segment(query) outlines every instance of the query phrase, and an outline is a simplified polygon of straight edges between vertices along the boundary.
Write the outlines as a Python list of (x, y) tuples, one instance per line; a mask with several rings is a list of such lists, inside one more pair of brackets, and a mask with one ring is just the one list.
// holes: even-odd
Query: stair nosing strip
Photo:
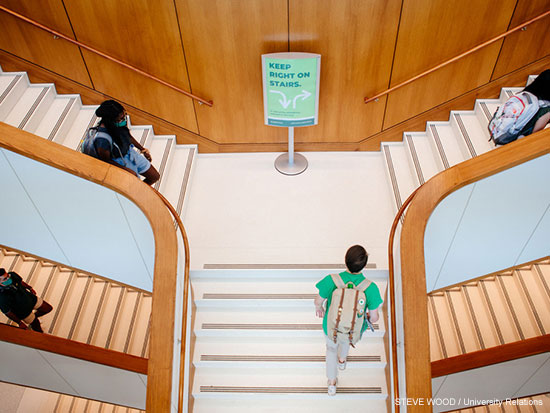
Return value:
[(430, 127), (438, 152), (443, 163), (444, 169), (448, 169), (450, 166), (441, 141), (437, 129), (436, 125), (430, 125)]
[(260, 294), (220, 293), (203, 293), (202, 299), (208, 300), (212, 299), (221, 300), (246, 299), (258, 300), (269, 299), (307, 299), (307, 300), (316, 298), (316, 294)]
[(110, 347), (115, 327), (117, 323), (121, 307), (122, 307), (122, 302), (124, 299), (127, 293), (127, 289), (122, 287), (120, 287), (121, 289), (115, 310), (113, 313), (113, 317), (111, 323), (108, 335), (105, 346), (105, 348), (109, 349)]
[(130, 324), (128, 328), (128, 334), (125, 343), (123, 352), (128, 354), (128, 350), (133, 333), (135, 327), (137, 316), (138, 309), (141, 303), (143, 295), (143, 293), (139, 291), (137, 291), (138, 297), (136, 298), (136, 302), (134, 306), (134, 308), (131, 319)]
[(460, 330), (460, 326), (457, 319), (456, 312), (454, 306), (454, 304), (450, 295), (450, 291), (447, 290), (445, 293), (446, 293), (446, 297), (447, 303), (450, 309), (452, 319), (456, 334), (458, 339), (461, 352), (461, 354), (465, 354), (466, 352), (464, 342), (461, 331)]
[(498, 283), (504, 295), (507, 306), (511, 314), (516, 328), (521, 340), (525, 340), (525, 336), (523, 332), (518, 318), (515, 310), (512, 305), (507, 289), (505, 285), (501, 276), (497, 276)]
[(536, 271), (539, 278), (547, 295), (547, 296), (550, 301), (550, 288), (546, 280), (538, 263), (537, 263), (535, 264), (534, 265), (535, 271)]
[(57, 121), (54, 127), (50, 133), (47, 139), (50, 141), (52, 141), (59, 130), (61, 126), (61, 125), (65, 120), (67, 116), (70, 109), (76, 101), (78, 99), (74, 98), (69, 98), (69, 102), (66, 105), (61, 115)]
[(446, 348), (445, 342), (442, 331), (441, 326), (437, 312), (435, 302), (433, 298), (433, 296), (429, 296), (429, 300), (432, 308), (432, 314), (433, 314), (436, 325), (437, 334), (439, 339), (439, 341), (443, 355), (443, 358), (448, 358), (448, 354)]
[[(257, 387), (237, 386), (216, 386), (200, 385), (200, 392), (211, 393), (209, 392), (224, 393), (294, 393), (326, 393), (326, 387), (318, 387), (314, 386), (308, 387), (305, 386), (301, 387), (296, 386), (292, 387), (274, 386)], [(355, 393), (362, 394), (382, 394), (382, 388), (378, 386), (366, 386), (362, 387), (338, 387), (337, 393), (344, 393), (351, 394)]]
[(394, 195), (395, 200), (397, 205), (397, 211), (402, 207), (402, 201), (393, 164), (391, 153), (388, 146), (384, 146), (384, 150), (386, 162), (390, 176), (390, 179)]
[[(202, 354), (200, 357), (200, 361), (214, 361), (218, 362), (235, 361), (241, 361), (256, 362), (260, 361), (265, 362), (324, 362), (327, 356), (323, 355), (318, 356), (296, 355), (221, 355), (208, 355)], [(381, 362), (381, 356), (348, 356), (347, 361), (351, 363), (358, 362)]]
[(165, 170), (167, 165), (167, 161), (172, 147), (173, 142), (173, 138), (167, 138), (166, 143), (160, 167), (158, 172), (159, 172), (160, 177), (158, 181), (154, 184), (154, 188), (158, 191), (158, 190), (163, 179)]
[(149, 319), (147, 325), (146, 333), (145, 334), (145, 338), (141, 352), (141, 357), (145, 359), (146, 355), (148, 344), (150, 338), (151, 318), (151, 311), (149, 314)]
[(71, 340), (74, 334), (78, 320), (82, 311), (83, 306), (91, 284), (94, 280), (90, 277), (88, 277), (84, 291), (81, 298), (80, 298), (76, 313), (71, 326), (68, 337), (67, 338)]
[(502, 333), (491, 302), (489, 298), (488, 293), (485, 286), (485, 281), (484, 280), (480, 280), (480, 285), (490, 314), (499, 340), (499, 344), (504, 344), (504, 341)]
[(42, 101), (46, 95), (49, 90), (49, 87), (43, 87), (42, 91), (40, 93), (21, 122), (20, 123), (18, 127), (18, 129), (23, 129), (26, 125), (36, 110), (38, 106)]
[(418, 156), (415, 145), (414, 146), (414, 141), (411, 135), (410, 134), (406, 134), (405, 136), (409, 144), (410, 152), (411, 150), (411, 155), (417, 176), (419, 180), (420, 185), (424, 185), (425, 181), (421, 168)]
[(99, 301), (97, 307), (92, 324), (89, 331), (88, 338), (86, 342), (86, 344), (91, 344), (99, 318), (100, 313), (103, 306), (109, 285), (106, 281), (102, 281), (104, 282), (103, 290)]
[(69, 274), (69, 280), (65, 285), (60, 299), (57, 306), (56, 310), (54, 313), (48, 332), (50, 334), (52, 334), (56, 325), (58, 319), (63, 308), (68, 291), (72, 284), (75, 277), (75, 272), (71, 271)]
[[(202, 323), (200, 327), (204, 330), (209, 330), (213, 329), (226, 330), (230, 329), (233, 330), (237, 329), (244, 330), (299, 330), (316, 331), (323, 330), (322, 324), (302, 323), (304, 324), (274, 323), (269, 324), (261, 323), (250, 323), (246, 324), (228, 323)], [(373, 324), (374, 330), (379, 330), (379, 324)]]
[(24, 75), (15, 75), (15, 76), (12, 80), (8, 86), (0, 96), (0, 104), (2, 104), (5, 99), (13, 89), (18, 82), (23, 76)]
[(464, 296), (465, 296), (469, 311), (473, 321), (474, 325), (474, 326), (480, 347), (482, 350), (486, 348), (484, 342), (480, 327), (477, 318), (475, 314), (475, 311), (471, 302), (471, 299), (466, 287), (468, 287), (468, 285), (463, 285), (462, 288)]
[(545, 328), (539, 315), (533, 300), (529, 292), (521, 274), (521, 272), (519, 269), (514, 271), (514, 273), (519, 280), (522, 290), (527, 299), (529, 306), (539, 329), (539, 333), (543, 335), (546, 334)]
[(180, 189), (176, 211), (180, 216), (183, 209), (183, 205), (187, 189), (192, 163), (193, 157), (194, 159), (195, 148), (190, 148), (188, 155), (184, 176), (182, 182), (182, 186), (181, 184)]
[(487, 105), (485, 102), (481, 102), (480, 105), (487, 121), (488, 122), (492, 119), (492, 115), (491, 115)]
[(454, 115), (460, 130), (462, 136), (467, 146), (471, 156), (473, 158), (477, 156), (477, 154), (467, 130), (461, 117), (460, 114), (455, 113)]

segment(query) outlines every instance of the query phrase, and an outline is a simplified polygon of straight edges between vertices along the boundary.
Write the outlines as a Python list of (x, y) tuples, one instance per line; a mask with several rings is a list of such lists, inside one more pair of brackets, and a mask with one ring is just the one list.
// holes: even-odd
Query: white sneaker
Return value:
[(328, 395), (330, 396), (334, 396), (336, 394), (337, 386), (337, 382), (336, 380), (335, 384), (331, 385), (332, 384), (328, 384)]

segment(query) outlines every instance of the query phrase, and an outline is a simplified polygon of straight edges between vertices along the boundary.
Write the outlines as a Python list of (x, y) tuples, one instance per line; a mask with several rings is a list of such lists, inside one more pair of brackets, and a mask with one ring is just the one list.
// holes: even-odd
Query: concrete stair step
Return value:
[(475, 157), (491, 150), (495, 147), (493, 143), (488, 141), (488, 136), (487, 139), (483, 129), (487, 130), (487, 128), (482, 128), (474, 111), (453, 111), (451, 114), (451, 124), (457, 137), (461, 137), (466, 144), (471, 157)]
[(433, 141), (429, 138), (425, 132), (408, 132), (404, 134), (404, 141), (408, 156), (408, 162), (413, 168), (413, 176), (415, 177), (416, 185), (418, 186), (423, 184), (436, 174), (443, 170), (443, 165), (433, 145)]
[(57, 143), (63, 142), (64, 138), (71, 127), (78, 114), (81, 104), (79, 95), (57, 95), (51, 103), (44, 116), (35, 130), (34, 133), (39, 136)]
[(189, 184), (192, 170), (193, 161), (197, 151), (196, 145), (178, 145), (173, 149), (172, 163), (180, 166), (177, 168), (171, 168), (169, 173), (160, 185), (160, 189), (163, 194), (180, 215), (182, 215), (185, 198)]
[(79, 111), (62, 142), (60, 141), (57, 143), (61, 143), (65, 146), (72, 149), (79, 150), (81, 142), (90, 127), (94, 126), (97, 120), (95, 113), (97, 106), (82, 106)]
[(459, 163), (471, 158), (471, 156), (463, 140), (459, 140), (455, 134), (450, 122), (428, 122), (426, 131), (429, 137), (433, 140), (433, 144), (442, 162), (444, 169), (446, 169)]
[(394, 197), (396, 212), (418, 185), (415, 173), (413, 176), (412, 168), (409, 162), (406, 148), (403, 143), (392, 143), (382, 143), (382, 151), (385, 161), (386, 171)]
[(32, 84), (25, 90), (4, 120), (4, 122), (18, 128), (23, 129), (32, 133), (34, 132), (55, 96), (55, 91), (52, 85), (46, 85)]
[(26, 90), (29, 86), (27, 74), (23, 72), (14, 72), (10, 73), (2, 73), (0, 76), (0, 121), (5, 122), (6, 118)]

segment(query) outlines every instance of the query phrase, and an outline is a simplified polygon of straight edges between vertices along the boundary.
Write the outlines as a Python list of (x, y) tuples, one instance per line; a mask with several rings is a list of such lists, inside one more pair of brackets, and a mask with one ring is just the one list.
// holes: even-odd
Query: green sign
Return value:
[(319, 83), (320, 55), (308, 53), (275, 53), (262, 55), (262, 62), (264, 102), (264, 116), (266, 125), (289, 127), (310, 126), (318, 123), (318, 101)]

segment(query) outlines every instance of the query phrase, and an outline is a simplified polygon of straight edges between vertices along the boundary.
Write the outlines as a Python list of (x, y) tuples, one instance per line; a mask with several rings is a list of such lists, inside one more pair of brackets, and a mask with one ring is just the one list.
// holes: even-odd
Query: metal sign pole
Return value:
[(288, 127), (288, 153), (283, 154), (278, 157), (275, 161), (275, 168), (281, 173), (287, 175), (297, 175), (305, 171), (308, 166), (308, 162), (306, 158), (302, 155), (294, 152), (294, 127)]

